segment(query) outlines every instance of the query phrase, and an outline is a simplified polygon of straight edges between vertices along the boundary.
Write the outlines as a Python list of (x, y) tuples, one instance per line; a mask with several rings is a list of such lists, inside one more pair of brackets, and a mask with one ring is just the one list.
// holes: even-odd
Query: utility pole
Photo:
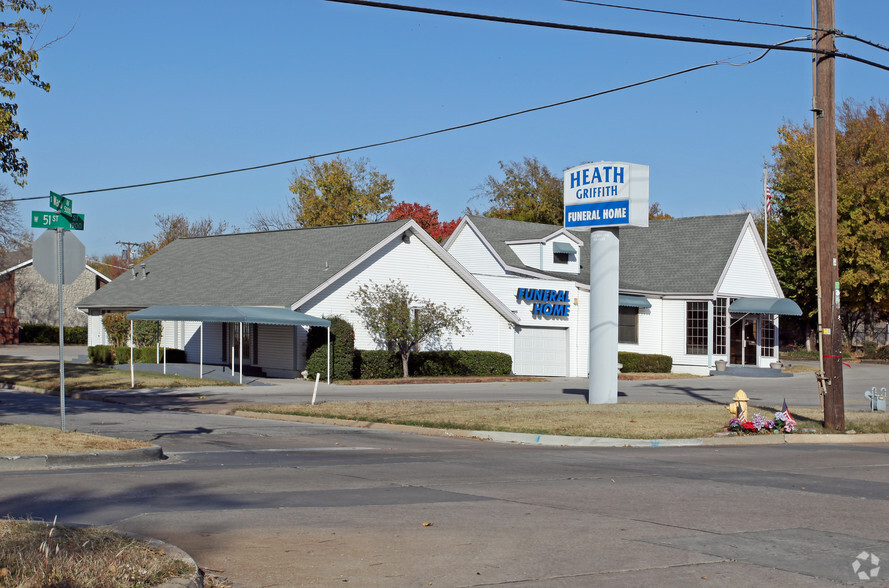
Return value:
[(819, 391), (823, 396), (824, 424), (827, 429), (840, 430), (845, 429), (842, 351), (842, 326), (840, 318), (840, 292), (837, 243), (837, 194), (835, 96), (835, 41), (834, 0), (815, 0), (818, 30), (813, 31), (816, 48), (832, 53), (815, 55), (815, 95), (814, 104), (816, 199), (816, 228), (821, 370), (818, 374)]
[(117, 244), (121, 245), (126, 247), (126, 258), (125, 262), (128, 267), (131, 265), (132, 255), (132, 248), (137, 247), (142, 245), (141, 243), (131, 242), (124, 242), (118, 241)]

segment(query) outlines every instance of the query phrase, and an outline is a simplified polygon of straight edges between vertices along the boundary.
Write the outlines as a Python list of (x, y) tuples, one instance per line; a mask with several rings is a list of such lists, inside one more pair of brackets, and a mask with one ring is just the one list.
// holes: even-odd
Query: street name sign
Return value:
[(79, 213), (65, 214), (58, 212), (33, 211), (31, 224), (32, 228), (57, 228), (71, 230), (84, 230), (84, 215)]
[(59, 195), (51, 191), (50, 194), (50, 206), (54, 209), (62, 213), (68, 214), (72, 214), (72, 200)]

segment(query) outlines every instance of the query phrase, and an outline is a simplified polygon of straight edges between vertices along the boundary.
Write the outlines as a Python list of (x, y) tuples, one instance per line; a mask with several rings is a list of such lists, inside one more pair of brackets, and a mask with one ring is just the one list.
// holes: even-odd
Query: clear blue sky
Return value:
[[(12, 197), (46, 195), (47, 200), (18, 203), (24, 223), (30, 210), (48, 210), (48, 191), (63, 193), (165, 179), (275, 162), (412, 135), (584, 95), (717, 60), (745, 61), (759, 54), (757, 50), (618, 37), (449, 18), (309, 0), (252, 3), (204, 0), (139, 2), (93, 1), (56, 3), (40, 38), (45, 41), (74, 30), (41, 53), (38, 73), (53, 86), (50, 94), (19, 88), (20, 119), (31, 136), (19, 146), (30, 164), (29, 185), (21, 190), (7, 180)], [(498, 163), (535, 155), (559, 177), (564, 169), (587, 161), (616, 160), (650, 165), (650, 198), (673, 216), (711, 215), (760, 206), (762, 165), (769, 160), (781, 123), (811, 121), (811, 59), (809, 54), (774, 52), (746, 67), (716, 67), (621, 92), (481, 126), (347, 155), (368, 158), (372, 166), (395, 180), (395, 199), (432, 205), (446, 221), (460, 216), (486, 175), (499, 175)], [(208, 216), (245, 229), (250, 215), (284, 206), (295, 164), (179, 184), (72, 197), (75, 211), (86, 214), (86, 229), (78, 233), (90, 256), (119, 252), (117, 241), (147, 241), (155, 232), (154, 215), (177, 213), (192, 218)], [(804, 31), (640, 13), (556, 0), (400, 0), (404, 4), (592, 26), (769, 43), (804, 35)], [(811, 22), (810, 0), (751, 0), (746, 2), (611, 0), (626, 5), (804, 26)], [(838, 1), (837, 28), (888, 45), (889, 2), (884, 0)], [(889, 97), (889, 72), (841, 59), (837, 64), (837, 97), (864, 101)], [(889, 54), (848, 39), (838, 39), (839, 50), (889, 64)]]

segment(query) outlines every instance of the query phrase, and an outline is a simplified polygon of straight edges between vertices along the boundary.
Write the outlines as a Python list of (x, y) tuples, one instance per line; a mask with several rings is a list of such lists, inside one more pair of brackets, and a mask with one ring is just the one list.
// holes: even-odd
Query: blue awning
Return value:
[(287, 325), (317, 326), (330, 327), (330, 321), (325, 319), (312, 316), (285, 308), (237, 306), (180, 306), (158, 305), (127, 314), (127, 320), (183, 320), (192, 321)]
[(567, 243), (559, 242), (553, 242), (553, 252), (556, 253), (575, 254), (576, 250), (573, 246)]
[(651, 304), (648, 299), (642, 296), (619, 294), (619, 307), (649, 308), (651, 308)]
[(802, 312), (799, 306), (793, 301), (787, 298), (767, 297), (758, 298), (750, 297), (745, 298), (739, 298), (730, 304), (729, 311), (733, 313), (779, 315), (801, 316)]

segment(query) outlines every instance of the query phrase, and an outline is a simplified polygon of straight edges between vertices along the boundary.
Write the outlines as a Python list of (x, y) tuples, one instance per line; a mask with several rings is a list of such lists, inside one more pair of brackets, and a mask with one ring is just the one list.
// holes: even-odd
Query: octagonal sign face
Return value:
[[(33, 244), (33, 267), (49, 283), (54, 284), (58, 283), (59, 272), (57, 264), (58, 252), (58, 244), (56, 230), (46, 230)], [(85, 247), (71, 231), (63, 231), (63, 284), (69, 284), (75, 281), (84, 270), (86, 262)]]

